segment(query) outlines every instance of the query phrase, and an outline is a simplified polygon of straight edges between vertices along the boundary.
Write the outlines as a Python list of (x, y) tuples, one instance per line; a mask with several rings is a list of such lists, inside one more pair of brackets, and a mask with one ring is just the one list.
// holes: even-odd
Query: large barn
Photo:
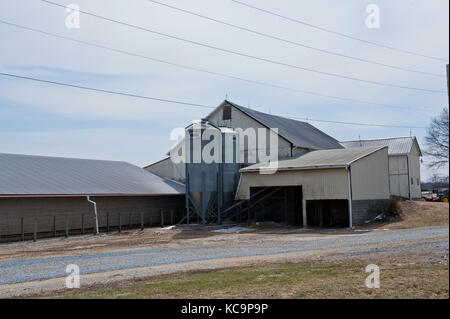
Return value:
[[(225, 128), (234, 131), (252, 129), (265, 131), (264, 138), (276, 131), (277, 170), (275, 174), (260, 174), (260, 167), (267, 164), (259, 158), (259, 144), (251, 144), (246, 136), (239, 136), (239, 157), (245, 159), (240, 162), (241, 170), (236, 171), (237, 180), (219, 176), (227, 168), (214, 168), (214, 164), (198, 164), (203, 166), (190, 170), (190, 164), (180, 163), (174, 164), (170, 157), (148, 166), (145, 169), (158, 175), (186, 182), (186, 208), (188, 219), (206, 222), (220, 222), (224, 218), (233, 218), (237, 221), (257, 221), (272, 220), (300, 226), (350, 226), (364, 222), (373, 217), (374, 207), (388, 200), (390, 196), (388, 149), (382, 145), (368, 148), (346, 149), (335, 139), (308, 123), (257, 111), (225, 100), (203, 120), (198, 125), (205, 128), (215, 128), (223, 134)], [(193, 139), (189, 133), (171, 150), (171, 154), (181, 154), (186, 147), (186, 139)], [(237, 203), (227, 207), (222, 197), (233, 188)], [(272, 151), (275, 147), (269, 143), (265, 145), (264, 152)], [(186, 168), (192, 173), (186, 177)], [(255, 162), (248, 161), (253, 155)], [(202, 177), (205, 173), (209, 178)]]
[(384, 146), (388, 147), (389, 163), (390, 191), (392, 195), (407, 199), (421, 199), (420, 157), (423, 155), (417, 140), (413, 135), (408, 137), (398, 137), (360, 140), (340, 142), (345, 148), (370, 147), (380, 147)]
[[(236, 104), (229, 101), (224, 101), (206, 117), (209, 122), (219, 127), (227, 127), (233, 129), (239, 128), (245, 130), (249, 128), (257, 129), (260, 128), (267, 130), (267, 136), (272, 128), (278, 128), (277, 146), (279, 158), (286, 158), (299, 156), (313, 150), (330, 149), (340, 149), (344, 147), (335, 139), (308, 123), (288, 118), (278, 116), (261, 112), (245, 107)], [(185, 168), (183, 164), (174, 164), (169, 157), (166, 158), (145, 167), (145, 169), (155, 174), (179, 181), (185, 182)], [(248, 164), (248, 156), (254, 154), (258, 163), (259, 161), (256, 148), (245, 144), (240, 151), (244, 154), (245, 160), (244, 165)], [(181, 141), (174, 148), (181, 148), (183, 141)]]
[(131, 164), (125, 162), (8, 154), (0, 154), (0, 240), (74, 234), (96, 231), (97, 227), (102, 230), (166, 224), (180, 221), (184, 215), (184, 199), (185, 189), (184, 185), (155, 175)]

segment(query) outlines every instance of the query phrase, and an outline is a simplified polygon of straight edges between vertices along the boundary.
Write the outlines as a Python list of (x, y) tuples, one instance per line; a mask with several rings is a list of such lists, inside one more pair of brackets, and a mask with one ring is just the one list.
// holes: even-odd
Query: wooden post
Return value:
[(302, 215), (303, 223), (303, 227), (307, 227), (307, 201), (304, 199), (302, 199)]
[(81, 233), (84, 234), (84, 212), (81, 216)]
[(121, 213), (119, 213), (119, 233), (121, 233), (122, 229), (122, 222)]
[(164, 227), (164, 216), (163, 209), (161, 209), (161, 227)]
[(132, 213), (130, 211), (128, 217), (129, 220), (128, 225), (128, 229), (131, 229), (131, 217)]
[(145, 230), (144, 229), (144, 217), (143, 212), (140, 212), (141, 227), (141, 231)]
[(55, 238), (56, 236), (56, 216), (53, 216), (53, 232)]
[(109, 212), (106, 212), (106, 217), (107, 221), (106, 219), (107, 227), (106, 232), (109, 233)]
[(150, 212), (149, 225), (149, 227), (152, 227), (152, 212)]
[(21, 217), (21, 240), (24, 241), (24, 219), (25, 218)]
[(251, 188), (250, 190), (250, 195), (249, 199), (247, 203), (248, 207), (247, 208), (247, 218), (248, 216), (247, 221), (249, 227), (251, 223)]
[(65, 237), (68, 238), (69, 236), (69, 220), (67, 214), (65, 216)]
[(34, 225), (33, 241), (36, 242), (37, 240), (37, 218), (35, 218)]
[(172, 208), (170, 211), (170, 215), (171, 225), (175, 224), (174, 223), (174, 213)]

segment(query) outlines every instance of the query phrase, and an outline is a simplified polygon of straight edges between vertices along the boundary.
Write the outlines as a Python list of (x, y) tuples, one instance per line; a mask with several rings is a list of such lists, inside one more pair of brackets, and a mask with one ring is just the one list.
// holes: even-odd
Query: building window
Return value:
[(223, 120), (231, 120), (231, 106), (229, 105), (225, 105), (223, 109)]

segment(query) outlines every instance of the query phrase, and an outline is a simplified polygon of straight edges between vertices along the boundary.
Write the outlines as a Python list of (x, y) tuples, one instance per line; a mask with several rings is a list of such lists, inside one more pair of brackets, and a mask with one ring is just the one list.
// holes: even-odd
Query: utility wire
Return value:
[(21, 29), (61, 39), (92, 47), (103, 49), (117, 53), (140, 58), (160, 63), (208, 74), (242, 81), (258, 85), (291, 91), (310, 95), (323, 97), (337, 100), (346, 101), (363, 104), (373, 105), (390, 108), (399, 109), (405, 109), (426, 112), (430, 112), (430, 109), (425, 107), (413, 107), (379, 103), (356, 99), (323, 94), (289, 87), (281, 86), (276, 84), (249, 79), (227, 74), (221, 73), (199, 68), (151, 57), (139, 54), (94, 43), (81, 40), (52, 33), (38, 29), (32, 28), (17, 24), (5, 21), (0, 19), (0, 23)]
[(311, 24), (301, 20), (293, 18), (271, 11), (258, 7), (251, 5), (247, 3), (236, 0), (230, 0), (236, 3), (267, 14), (279, 17), (286, 20), (304, 25), (318, 30), (334, 34), (343, 37), (357, 41), (376, 46), (408, 54), (422, 57), (430, 59), (442, 61), (447, 62), (447, 59), (439, 57), (432, 56), (419, 53), (408, 50), (398, 48), (367, 40), (350, 35), (339, 32), (332, 30), (316, 25)]
[[(124, 22), (81, 10), (78, 12), (107, 21), (144, 31), (165, 37), (188, 43), (235, 55), (269, 63), (306, 71), (323, 75), (345, 79), (354, 81), (363, 82), (375, 85), (411, 90), (434, 93), (446, 94), (447, 92), (443, 90), (439, 90), (415, 87), (405, 86), (395, 84), (363, 79), (339, 74), (335, 73), (331, 73), (319, 70), (304, 67), (292, 64), (255, 56), (240, 52), (218, 47), (211, 45), (187, 39), (153, 30), (147, 28)], [(40, 0), (43, 2), (64, 8), (66, 6), (46, 0)]]
[(198, 17), (224, 25), (237, 29), (256, 34), (263, 37), (272, 39), (287, 43), (320, 52), (341, 57), (371, 64), (385, 67), (398, 70), (415, 73), (438, 77), (446, 77), (445, 75), (441, 74), (417, 70), (409, 68), (398, 66), (388, 64), (371, 60), (356, 57), (343, 54), (333, 51), (318, 48), (304, 44), (299, 42), (286, 39), (276, 36), (265, 33), (248, 28), (240, 26), (221, 20), (202, 15), (191, 11), (153, 0), (146, 0), (152, 3), (172, 9), (178, 11)]
[[(159, 98), (123, 92), (109, 90), (90, 87), (67, 83), (47, 80), (37, 78), (33, 77), (24, 76), (8, 73), (0, 72), (1, 77), (2, 76), (37, 82), (80, 89), (104, 93), (117, 95), (162, 102), (204, 108), (215, 109), (216, 107), (203, 104), (192, 103), (181, 101)], [(292, 119), (300, 119), (308, 121), (327, 122), (327, 123), (342, 124), (352, 125), (367, 126), (389, 127), (396, 128), (425, 128), (427, 127), (411, 126), (384, 125), (382, 124), (374, 124), (351, 122), (341, 122), (337, 121), (316, 119), (304, 117), (305, 118), (289, 116)]]
[(428, 127), (418, 126), (406, 126), (394, 125), (374, 124), (365, 123), (353, 122), (348, 122), (331, 120), (327, 120), (317, 119), (305, 117), (301, 117), (287, 116), (293, 119), (294, 119), (306, 121), (310, 121), (321, 122), (337, 124), (354, 125), (364, 126), (381, 127), (401, 128), (416, 129), (425, 129)]
[(206, 108), (213, 108), (215, 107), (201, 104), (191, 103), (180, 101), (159, 98), (148, 96), (140, 95), (129, 93), (102, 89), (84, 86), (67, 83), (60, 82), (41, 79), (32, 77), (22, 76), (14, 74), (0, 72), (0, 75), (15, 78), (32, 81), (39, 82), (61, 86), (71, 87), (74, 88), (105, 93), (124, 96), (142, 99), (152, 100), (162, 102), (177, 104), (189, 106), (199, 107)]

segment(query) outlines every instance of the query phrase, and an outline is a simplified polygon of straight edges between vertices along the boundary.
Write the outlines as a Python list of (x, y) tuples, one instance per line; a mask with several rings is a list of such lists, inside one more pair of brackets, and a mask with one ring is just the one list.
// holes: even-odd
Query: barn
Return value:
[(409, 199), (421, 199), (421, 193), (420, 160), (422, 153), (416, 137), (411, 136), (407, 137), (399, 137), (372, 139), (349, 141), (340, 142), (345, 148), (368, 147), (379, 147), (384, 146), (388, 147), (389, 161), (389, 168), (390, 190), (392, 195), (402, 198)]
[[(218, 127), (225, 127), (233, 129), (264, 129), (267, 137), (273, 128), (278, 128), (277, 139), (277, 150), (279, 158), (287, 158), (299, 156), (306, 153), (314, 150), (329, 149), (339, 149), (344, 148), (337, 140), (310, 124), (305, 122), (257, 111), (250, 108), (241, 106), (235, 103), (225, 100), (204, 119)], [(185, 168), (183, 164), (174, 164), (169, 157), (168, 157), (145, 167), (145, 169), (155, 174), (179, 181), (185, 182)], [(260, 162), (255, 145), (243, 144), (240, 150), (245, 160), (242, 164), (244, 165), (255, 164), (247, 160), (254, 155), (256, 162)], [(179, 152), (183, 144), (183, 139), (170, 152)], [(266, 147), (270, 147), (269, 142)]]
[(236, 199), (248, 201), (248, 219), (254, 221), (273, 220), (293, 225), (306, 226), (343, 226), (347, 227), (362, 223), (374, 217), (375, 211), (370, 209), (389, 200), (388, 152), (387, 147), (376, 147), (374, 148), (364, 148), (312, 151), (297, 158), (281, 160), (274, 164), (279, 169), (274, 173), (264, 174), (266, 166), (262, 163), (249, 166), (240, 170), (241, 177)]
[[(225, 183), (227, 176), (220, 177), (228, 163), (211, 170), (213, 164), (201, 163), (195, 174), (189, 174), (186, 178), (186, 171), (190, 167), (189, 163), (173, 163), (170, 157), (144, 168), (158, 175), (181, 181), (186, 183), (186, 210), (188, 219), (205, 222), (219, 222), (223, 219), (231, 219), (240, 222), (246, 219), (249, 222), (275, 221), (298, 226), (350, 226), (364, 222), (374, 217), (374, 207), (387, 201), (390, 197), (389, 165), (394, 162), (388, 159), (388, 154), (393, 148), (383, 144), (364, 147), (348, 148), (329, 135), (306, 122), (261, 112), (225, 100), (204, 119), (197, 124), (205, 129), (210, 128), (223, 132), (224, 127), (237, 133), (240, 170), (234, 173), (237, 179)], [(277, 154), (276, 164), (278, 168), (275, 174), (261, 174), (261, 168), (268, 164), (260, 156), (259, 152), (263, 147), (265, 153), (275, 150)], [(247, 129), (260, 130), (265, 134), (255, 136), (259, 143), (250, 143), (250, 138), (241, 132)], [(184, 150), (193, 140), (186, 144), (186, 137), (168, 153), (182, 155)], [(224, 188), (231, 189), (235, 192), (235, 203), (224, 204)], [(276, 146), (271, 144), (272, 140), (268, 137), (275, 132)], [(267, 143), (260, 146), (260, 139), (266, 139)], [(201, 177), (208, 174), (209, 178)]]
[(8, 240), (76, 234), (87, 232), (107, 231), (111, 229), (125, 229), (178, 222), (184, 217), (184, 199), (185, 189), (184, 185), (155, 175), (126, 162), (9, 154), (0, 154), (0, 240)]

